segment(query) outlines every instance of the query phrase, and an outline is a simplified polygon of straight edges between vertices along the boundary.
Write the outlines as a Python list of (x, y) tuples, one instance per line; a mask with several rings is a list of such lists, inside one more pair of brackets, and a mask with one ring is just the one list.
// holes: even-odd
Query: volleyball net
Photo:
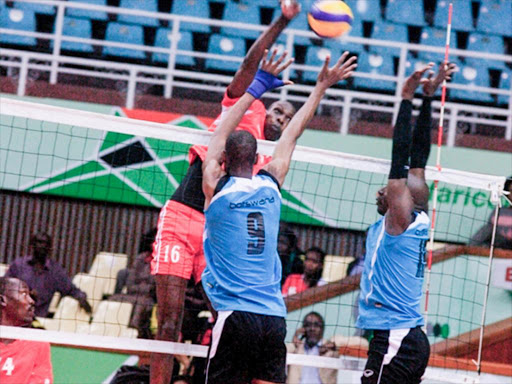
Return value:
[[(86, 294), (93, 314), (86, 313), (74, 298), (55, 296), (47, 316), (37, 317), (39, 326), (45, 330), (1, 327), (2, 338), (23, 338), (48, 341), (55, 344), (120, 351), (133, 354), (156, 352), (205, 357), (207, 348), (199, 341), (211, 325), (206, 308), (196, 305), (194, 289), (190, 287), (186, 303), (182, 336), (195, 344), (163, 342), (151, 339), (156, 327), (154, 292), (136, 290), (137, 279), (127, 277), (123, 286), (121, 276), (140, 267), (137, 255), (144, 250), (144, 235), (156, 227), (159, 210), (175, 191), (188, 169), (188, 150), (192, 144), (207, 145), (210, 135), (196, 117), (182, 119), (171, 125), (33, 103), (1, 97), (0, 180), (4, 215), (0, 235), (1, 262), (8, 265), (18, 256), (29, 254), (29, 238), (33, 231), (48, 231), (53, 238), (52, 258), (63, 264), (75, 285)], [(355, 266), (363, 253), (365, 230), (379, 218), (375, 205), (375, 192), (386, 184), (390, 161), (304, 146), (298, 146), (294, 152), (292, 165), (282, 190), (282, 220), (289, 243), (288, 256), (301, 260), (306, 249), (315, 246), (327, 252), (321, 279), (327, 284), (286, 296), (288, 337), (289, 342), (307, 314), (315, 311), (325, 320), (324, 338), (334, 341), (341, 354), (339, 359), (289, 354), (288, 364), (335, 368), (345, 372), (346, 377), (360, 377), (370, 336), (355, 328), (359, 279)], [(485, 328), (512, 318), (509, 291), (489, 284), (493, 247), (472, 247), (472, 239), (485, 227), (492, 234), (496, 221), (492, 219), (507, 202), (503, 195), (504, 177), (428, 167), (426, 177), (432, 191), (434, 179), (438, 181), (436, 222), (426, 330), (435, 356), (426, 375), (429, 382), (479, 382), (475, 373), (480, 367)], [(271, 156), (275, 143), (259, 141), (258, 152)], [(307, 143), (313, 136), (306, 133), (301, 143)], [(511, 258), (506, 252), (497, 252), (498, 257)], [(142, 323), (133, 320), (144, 316)]]

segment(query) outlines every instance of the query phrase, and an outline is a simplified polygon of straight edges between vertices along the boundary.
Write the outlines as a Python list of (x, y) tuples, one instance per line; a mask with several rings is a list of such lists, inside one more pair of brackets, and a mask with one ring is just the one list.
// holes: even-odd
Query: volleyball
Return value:
[(311, 28), (319, 37), (326, 38), (337, 38), (350, 30), (353, 19), (353, 14), (349, 6), (345, 2), (338, 0), (320, 0), (313, 4), (308, 14), (308, 21)]

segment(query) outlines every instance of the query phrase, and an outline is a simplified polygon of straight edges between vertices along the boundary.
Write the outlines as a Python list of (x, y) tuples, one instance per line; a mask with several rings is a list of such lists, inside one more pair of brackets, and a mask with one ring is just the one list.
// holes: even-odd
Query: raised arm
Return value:
[(402, 89), (402, 100), (397, 120), (394, 127), (393, 138), (391, 168), (385, 193), (388, 208), (386, 214), (386, 231), (392, 235), (398, 235), (404, 232), (411, 222), (414, 205), (410, 190), (407, 185), (409, 164), (409, 160), (411, 145), (411, 129), (412, 101), (416, 89), (421, 84), (423, 75), (433, 67), (433, 62), (421, 69), (416, 71), (406, 80)]
[[(274, 50), (269, 60), (263, 60), (261, 69), (245, 93), (225, 115), (214, 132), (210, 140), (206, 157), (202, 167), (203, 175), (203, 191), (205, 195), (205, 209), (207, 208), (212, 197), (217, 184), (219, 180), (224, 174), (222, 167), (225, 145), (228, 137), (236, 128), (247, 110), (255, 99), (260, 97), (263, 93), (267, 91), (283, 85), (291, 84), (291, 81), (283, 82), (275, 77), (293, 62), (293, 58), (282, 64), (287, 55), (286, 50), (275, 62), (274, 59), (277, 52)], [(269, 50), (265, 50), (266, 55)]]
[(271, 47), (288, 24), (300, 11), (300, 5), (294, 0), (281, 0), (281, 6), (282, 14), (262, 33), (251, 47), (248, 52), (230, 84), (227, 89), (227, 93), (230, 98), (237, 98), (242, 96), (253, 80), (258, 68), (260, 62), (265, 55), (265, 51)]
[(272, 161), (263, 168), (269, 172), (276, 178), (280, 185), (283, 184), (290, 165), (292, 154), (298, 139), (302, 134), (306, 126), (314, 114), (327, 89), (334, 84), (351, 76), (353, 71), (357, 66), (355, 57), (352, 57), (345, 62), (349, 52), (345, 52), (333, 67), (329, 68), (330, 56), (327, 57), (319, 74), (317, 82), (312, 92), (305, 103), (294, 116), (279, 140), (273, 154)]
[(443, 63), (439, 68), (437, 75), (435, 77), (433, 72), (429, 71), (427, 78), (422, 80), (423, 86), (423, 101), (413, 134), (412, 138), (411, 159), (410, 167), (407, 184), (413, 199), (416, 210), (428, 212), (429, 190), (425, 180), (425, 168), (429, 157), (431, 146), (432, 112), (431, 103), (434, 95), (438, 87), (442, 84), (443, 80), (450, 80), (452, 75), (457, 69), (455, 64), (451, 63)]

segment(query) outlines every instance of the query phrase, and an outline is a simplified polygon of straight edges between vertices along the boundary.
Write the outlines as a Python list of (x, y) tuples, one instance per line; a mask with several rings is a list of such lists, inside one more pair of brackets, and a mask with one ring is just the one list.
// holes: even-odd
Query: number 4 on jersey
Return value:
[[(13, 363), (13, 359), (9, 357), (9, 358), (6, 359), (2, 366), (1, 371), (5, 371), (7, 376), (11, 376), (13, 371), (15, 367)], [(0, 359), (0, 366), (1, 364), (1, 357)]]

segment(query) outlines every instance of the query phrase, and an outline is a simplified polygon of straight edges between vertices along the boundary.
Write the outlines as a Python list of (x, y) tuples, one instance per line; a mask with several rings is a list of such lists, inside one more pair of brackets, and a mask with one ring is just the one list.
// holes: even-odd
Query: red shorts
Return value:
[(154, 276), (158, 274), (176, 276), (189, 280), (193, 274), (196, 284), (201, 280), (201, 275), (206, 266), (203, 250), (203, 232), (205, 221), (204, 215), (196, 210), (178, 202), (169, 199), (161, 210), (158, 222), (158, 229), (156, 238), (153, 247), (153, 252), (151, 264), (151, 272)]

